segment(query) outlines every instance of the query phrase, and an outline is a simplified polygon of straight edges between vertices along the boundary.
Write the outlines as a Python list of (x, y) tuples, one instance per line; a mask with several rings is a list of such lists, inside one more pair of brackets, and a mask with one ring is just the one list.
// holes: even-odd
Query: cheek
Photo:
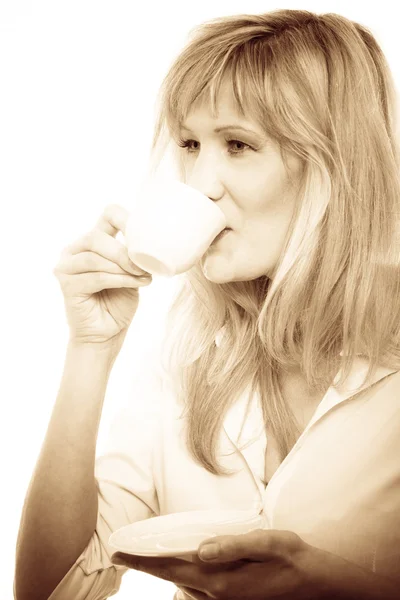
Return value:
[(282, 165), (279, 161), (275, 161), (268, 164), (268, 167), (259, 168), (246, 176), (237, 177), (235, 183), (236, 196), (238, 207), (242, 214), (248, 218), (257, 215), (261, 216), (278, 212), (285, 210), (286, 198), (290, 193), (289, 180)]
[(244, 201), (239, 209), (241, 217), (242, 232), (250, 236), (257, 238), (272, 239), (284, 236), (289, 226), (295, 210), (295, 199), (293, 195), (286, 192), (285, 186), (274, 186), (269, 188), (268, 192), (263, 194), (255, 192), (253, 197), (248, 194), (247, 201)]
[(248, 232), (244, 239), (243, 252), (243, 256), (250, 257), (258, 264), (265, 263), (269, 265), (273, 263), (278, 259), (283, 247), (286, 238), (287, 228), (281, 223), (274, 222), (262, 226), (262, 224), (257, 227), (252, 228), (252, 230), (248, 229)]
[(248, 260), (250, 256), (259, 266), (272, 267), (279, 258), (284, 246), (286, 240), (293, 215), (294, 207), (294, 200), (289, 198), (284, 199), (280, 198), (277, 201), (275, 198), (267, 204), (261, 205), (250, 214), (247, 214), (243, 222), (243, 227), (241, 231), (241, 244), (243, 254)]

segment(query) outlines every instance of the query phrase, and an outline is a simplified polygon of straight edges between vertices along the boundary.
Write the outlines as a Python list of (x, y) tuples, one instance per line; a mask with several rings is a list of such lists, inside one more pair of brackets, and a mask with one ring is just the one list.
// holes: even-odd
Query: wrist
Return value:
[(72, 337), (69, 338), (67, 347), (69, 352), (75, 352), (83, 355), (101, 357), (113, 363), (117, 357), (123, 344), (126, 335), (125, 331), (124, 334), (116, 336), (115, 337), (103, 342), (94, 342)]
[(318, 561), (319, 584), (321, 592), (320, 596), (320, 600), (361, 600), (398, 600), (399, 596), (399, 583), (391, 580), (383, 576), (367, 570), (354, 563), (350, 562), (343, 558), (328, 552), (321, 551), (323, 554)]

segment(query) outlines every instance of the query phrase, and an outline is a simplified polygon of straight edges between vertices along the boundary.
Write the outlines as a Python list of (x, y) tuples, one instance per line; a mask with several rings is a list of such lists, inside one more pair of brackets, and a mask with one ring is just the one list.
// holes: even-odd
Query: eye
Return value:
[[(234, 147), (234, 151), (230, 150), (231, 155), (232, 154), (239, 154), (243, 153), (243, 151), (247, 149), (251, 149), (251, 147), (247, 144), (239, 140), (226, 140), (227, 143), (232, 145), (237, 148)], [(238, 146), (242, 146), (242, 148), (238, 148), (236, 147)]]
[[(228, 151), (229, 155), (240, 155), (249, 150), (254, 150), (251, 146), (239, 140), (235, 139), (225, 139), (225, 141), (230, 147)], [(191, 154), (196, 152), (200, 149), (200, 144), (198, 141), (191, 139), (184, 139), (180, 138), (178, 142), (179, 147), (187, 149), (187, 153)], [(192, 145), (194, 144), (198, 145), (195, 147)]]
[(178, 146), (182, 148), (186, 148), (188, 152), (188, 153), (192, 153), (192, 152), (197, 150), (198, 148), (193, 149), (192, 147), (192, 143), (198, 144), (200, 143), (195, 140), (187, 139), (180, 139), (178, 142)]

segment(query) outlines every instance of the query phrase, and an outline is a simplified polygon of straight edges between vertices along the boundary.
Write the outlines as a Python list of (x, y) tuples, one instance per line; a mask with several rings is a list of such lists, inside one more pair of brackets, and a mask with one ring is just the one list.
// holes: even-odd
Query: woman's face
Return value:
[(289, 177), (285, 170), (278, 146), (269, 138), (256, 122), (248, 118), (244, 119), (236, 110), (230, 87), (225, 84), (220, 90), (217, 117), (213, 118), (209, 107), (204, 104), (196, 104), (189, 114), (180, 133), (182, 140), (189, 145), (181, 149), (186, 183), (197, 189), (214, 201), (225, 215), (230, 230), (221, 238), (212, 244), (201, 260), (202, 269), (207, 279), (216, 283), (252, 280), (264, 275), (269, 276), (274, 268), (280, 255), (294, 210), (295, 196), (301, 165), (299, 159), (291, 157), (288, 164), (291, 171), (294, 185), (290, 186)]

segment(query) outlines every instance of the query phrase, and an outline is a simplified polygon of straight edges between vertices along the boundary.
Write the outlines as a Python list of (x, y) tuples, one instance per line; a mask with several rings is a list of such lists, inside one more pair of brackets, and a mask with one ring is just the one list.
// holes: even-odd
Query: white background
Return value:
[[(24, 495), (44, 436), (61, 377), (68, 334), (61, 291), (52, 271), (63, 247), (93, 227), (107, 203), (118, 203), (128, 208), (140, 178), (146, 172), (154, 118), (155, 95), (169, 65), (184, 43), (189, 29), (209, 18), (236, 13), (258, 13), (278, 8), (300, 8), (318, 12), (336, 12), (367, 25), (376, 36), (386, 54), (397, 84), (400, 79), (398, 56), (398, 26), (394, 3), (362, 3), (315, 1), (291, 2), (244, 0), (216, 0), (212, 2), (111, 0), (38, 0), (32, 1), (0, 0), (0, 81), (1, 321), (1, 403), (0, 438), (1, 482), (0, 599), (11, 600), (15, 544)], [(135, 366), (153, 334), (158, 334), (174, 289), (174, 279), (154, 279), (152, 286), (142, 291), (140, 307), (112, 373), (107, 392), (99, 440), (100, 449), (111, 418), (128, 394)], [(122, 600), (145, 598), (172, 599), (174, 585), (133, 571), (126, 575), (117, 597)]]

